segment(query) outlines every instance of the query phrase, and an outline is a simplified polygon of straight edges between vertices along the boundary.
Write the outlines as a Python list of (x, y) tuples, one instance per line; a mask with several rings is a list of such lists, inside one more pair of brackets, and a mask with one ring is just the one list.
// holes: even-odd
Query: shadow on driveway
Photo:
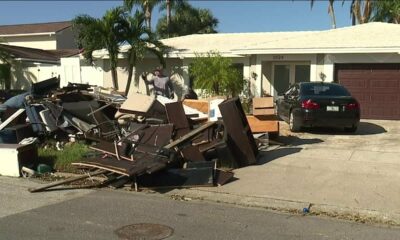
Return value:
[(285, 145), (296, 146), (311, 144), (315, 144), (319, 143), (324, 142), (324, 141), (318, 138), (307, 139), (303, 139), (296, 136), (292, 136), (279, 136), (276, 141)]
[(343, 129), (339, 128), (327, 128), (323, 127), (315, 128), (305, 128), (304, 131), (305, 132), (313, 134), (330, 135), (370, 135), (381, 134), (387, 132), (382, 126), (373, 123), (367, 122), (360, 122), (356, 132), (352, 133), (346, 132)]
[(268, 151), (262, 152), (260, 152), (260, 154), (258, 158), (257, 165), (262, 165), (270, 162), (280, 158), (286, 156), (300, 152), (303, 149), (301, 148), (295, 147), (297, 148), (280, 148)]
[(373, 123), (367, 122), (360, 122), (359, 126), (356, 132), (354, 133), (357, 135), (370, 135), (379, 134), (387, 132), (386, 129), (379, 125)]

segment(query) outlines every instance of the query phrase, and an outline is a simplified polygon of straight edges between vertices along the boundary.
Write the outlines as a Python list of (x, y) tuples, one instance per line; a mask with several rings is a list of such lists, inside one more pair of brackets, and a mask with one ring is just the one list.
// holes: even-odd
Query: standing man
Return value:
[(153, 85), (153, 89), (155, 96), (159, 95), (172, 99), (174, 98), (174, 90), (173, 85), (169, 77), (168, 76), (164, 76), (162, 72), (162, 69), (158, 68), (154, 70), (154, 78), (150, 80), (147, 80), (147, 75), (143, 72), (142, 77), (146, 84), (149, 85), (149, 84)]

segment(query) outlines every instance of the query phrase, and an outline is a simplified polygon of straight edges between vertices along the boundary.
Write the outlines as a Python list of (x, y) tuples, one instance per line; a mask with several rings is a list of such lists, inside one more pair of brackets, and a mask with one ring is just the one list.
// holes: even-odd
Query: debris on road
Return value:
[[(106, 180), (103, 185), (117, 188), (130, 184), (136, 191), (140, 188), (186, 187), (203, 186), (221, 186), (235, 178), (232, 169), (255, 164), (258, 156), (258, 149), (251, 127), (238, 98), (212, 100), (208, 102), (204, 100), (185, 100), (186, 106), (181, 102), (158, 96), (150, 96), (134, 93), (126, 97), (115, 91), (85, 84), (70, 84), (63, 88), (59, 88), (59, 79), (52, 78), (33, 85), (30, 90), (10, 99), (0, 106), (3, 121), (0, 125), (0, 151), (9, 151), (10, 158), (0, 160), (0, 175), (16, 176), (38, 174), (37, 144), (46, 144), (48, 140), (56, 141), (56, 148), (62, 152), (66, 142), (85, 141), (91, 150), (85, 158), (77, 159), (72, 165), (85, 172), (85, 175), (53, 183), (30, 191), (36, 192), (96, 175), (104, 175)], [(211, 122), (209, 111), (211, 107), (214, 113)], [(36, 141), (26, 141), (32, 138)], [(267, 109), (269, 114), (272, 109)]]

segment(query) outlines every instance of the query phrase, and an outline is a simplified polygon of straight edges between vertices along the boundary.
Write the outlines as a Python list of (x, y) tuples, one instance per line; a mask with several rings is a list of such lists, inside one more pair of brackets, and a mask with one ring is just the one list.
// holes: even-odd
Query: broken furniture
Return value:
[(219, 105), (220, 110), (224, 124), (225, 131), (227, 131), (227, 137), (226, 141), (229, 148), (238, 162), (240, 167), (255, 164), (257, 160), (258, 149), (253, 136), (245, 114), (242, 107), (241, 103), (238, 97), (226, 100)]
[(38, 156), (38, 152), (36, 144), (20, 145), (22, 144), (0, 144), (0, 175), (17, 177), (21, 176), (21, 170), (23, 166), (33, 169), (36, 168)]
[(253, 102), (252, 115), (247, 115), (247, 119), (249, 123), (252, 133), (268, 133), (270, 138), (276, 138), (279, 134), (279, 121), (275, 109), (274, 104), (273, 97), (256, 97), (252, 99)]
[(15, 144), (20, 143), (23, 139), (32, 137), (34, 134), (32, 128), (30, 124), (18, 124), (5, 128), (0, 131), (0, 143), (11, 144)]

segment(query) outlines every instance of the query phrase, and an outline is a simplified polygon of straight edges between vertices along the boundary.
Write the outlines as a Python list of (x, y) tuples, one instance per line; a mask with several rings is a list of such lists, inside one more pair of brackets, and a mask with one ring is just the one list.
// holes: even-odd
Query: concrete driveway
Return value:
[(272, 145), (262, 152), (259, 160), (259, 164), (235, 170), (235, 176), (237, 180), (218, 188), (199, 188), (194, 191), (186, 191), (185, 194), (207, 199), (246, 205), (295, 210), (300, 210), (312, 203), (314, 209), (334, 215), (338, 213), (354, 215), (361, 215), (378, 219), (385, 222), (392, 221), (400, 222), (400, 121), (362, 121), (356, 133), (351, 134), (345, 133), (341, 130), (325, 129), (312, 130), (301, 133), (291, 133), (286, 123), (281, 122), (281, 135), (278, 140), (286, 144), (282, 146)]

